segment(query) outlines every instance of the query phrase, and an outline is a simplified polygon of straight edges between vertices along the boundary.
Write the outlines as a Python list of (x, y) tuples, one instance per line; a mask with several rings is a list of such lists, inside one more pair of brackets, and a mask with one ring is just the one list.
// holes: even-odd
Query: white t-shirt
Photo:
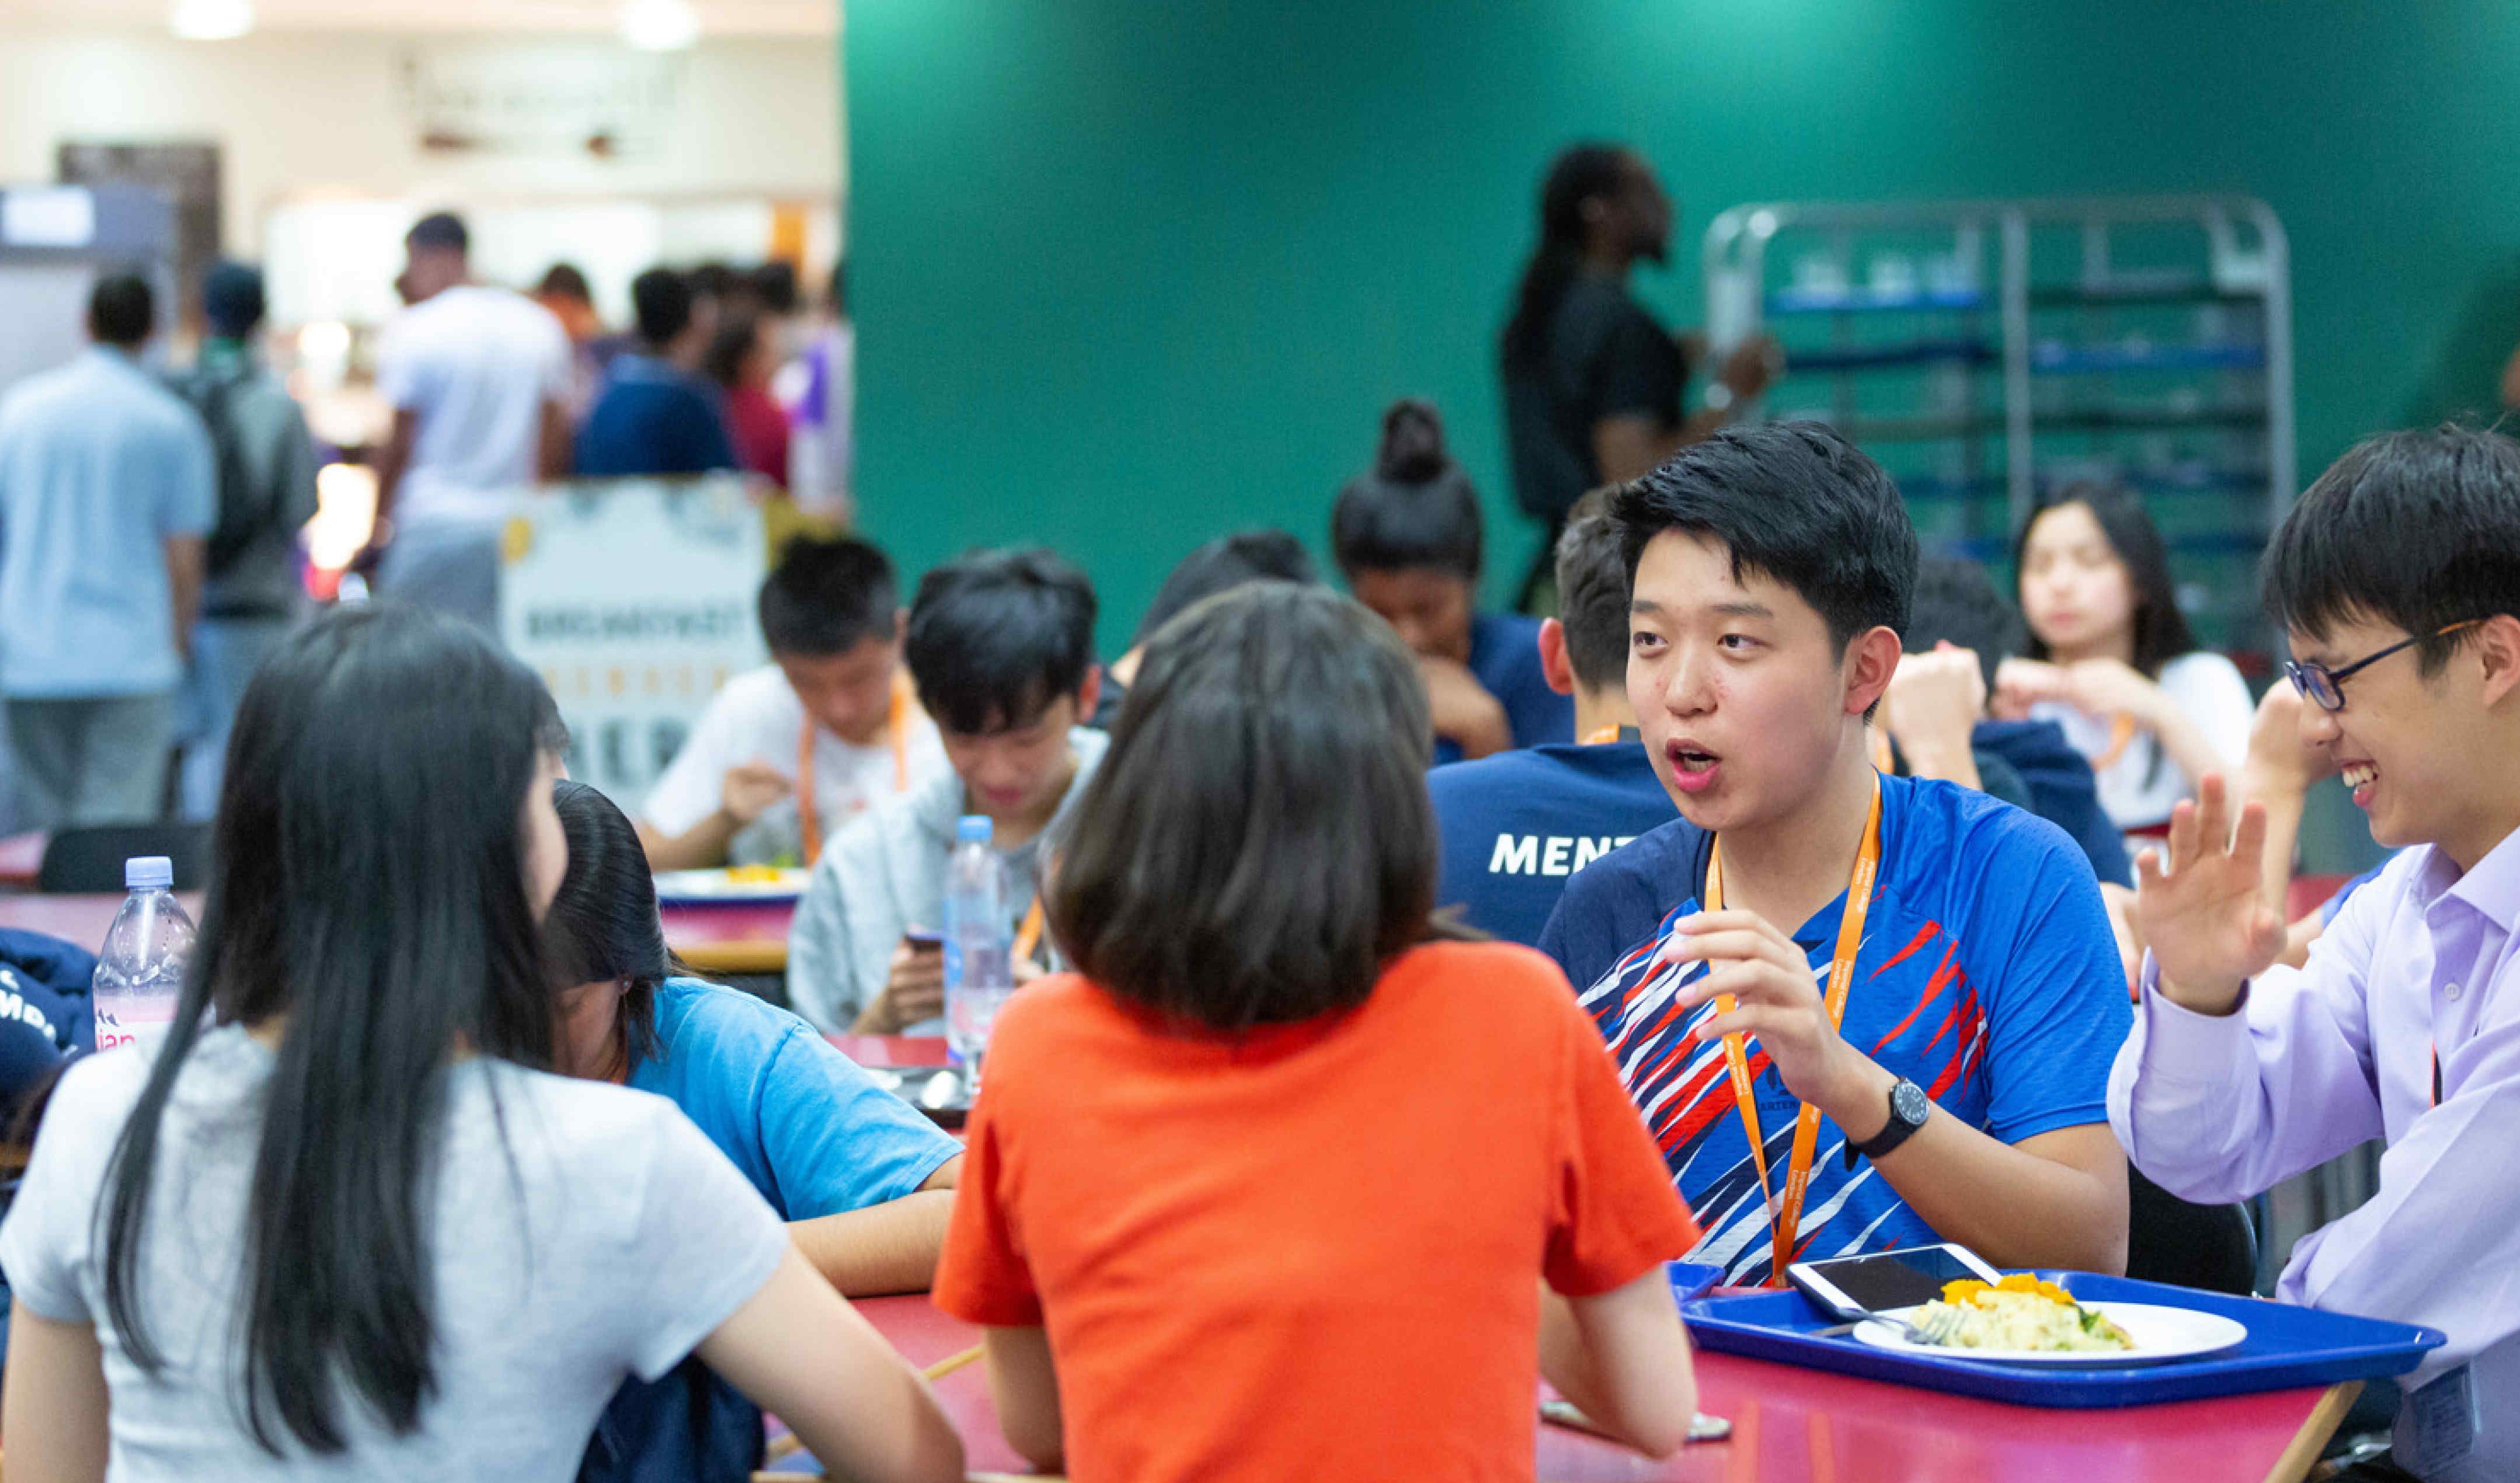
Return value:
[[(682, 835), (719, 808), (725, 773), (746, 763), (766, 763), (794, 785), (806, 713), (776, 664), (732, 677), (711, 700), (687, 742), (647, 797), (641, 813), (650, 826), (669, 837)], [(826, 840), (866, 809), (899, 791), (912, 791), (949, 769), (934, 724), (913, 705), (903, 734), (908, 786), (896, 790), (896, 760), (888, 738), (871, 746), (853, 745), (817, 727), (814, 768), (819, 824)], [(737, 835), (730, 852), (734, 864), (765, 863), (786, 854), (801, 860), (799, 812), (792, 797), (779, 803)]]
[[(2235, 773), (2245, 759), (2255, 707), (2244, 680), (2229, 660), (2218, 653), (2198, 650), (2166, 662), (2157, 682)], [(2152, 831), (2167, 822), (2176, 803), (2195, 795), (2196, 781), (2162, 750), (2155, 736), (2139, 731), (2110, 765), (2095, 770), (2098, 802), (2111, 821), (2124, 831)], [(2055, 720), (2074, 748), (2097, 762), (2110, 748), (2114, 718), (2091, 716), (2060, 702), (2043, 702), (2030, 708), (2033, 719)]]
[(185, 1064), (166, 1112), (139, 1257), (141, 1311), (165, 1368), (153, 1377), (132, 1362), (104, 1303), (104, 1223), (95, 1217), (107, 1163), (144, 1083), (149, 1063), (138, 1050), (115, 1050), (71, 1064), (51, 1101), (22, 1189), (0, 1232), (0, 1257), (18, 1300), (44, 1319), (96, 1326), (110, 1396), (110, 1476), (117, 1483), (400, 1478), (513, 1483), (573, 1479), (595, 1423), (624, 1378), (661, 1376), (760, 1290), (788, 1248), (787, 1230), (745, 1178), (665, 1099), (606, 1084), (571, 1080), (487, 1059), (465, 1060), (449, 1072), (436, 1195), (420, 1217), (429, 1238), (436, 1389), (412, 1435), (393, 1437), (348, 1390), (336, 1414), (349, 1450), (328, 1459), (305, 1454), (283, 1429), (285, 1460), (261, 1452), (245, 1423), (240, 1310), (248, 1198), (259, 1134), (258, 1100), (274, 1056), (237, 1026), (209, 1031)]
[(571, 387), (571, 350), (565, 333), (552, 314), (521, 294), (488, 286), (459, 284), (402, 311), (384, 326), (377, 351), (379, 390), (397, 411), (412, 411), (419, 418), (416, 441), (396, 501), (395, 518), (404, 522), (497, 519), (505, 513), (513, 494), (536, 482), (543, 404), (565, 402)]

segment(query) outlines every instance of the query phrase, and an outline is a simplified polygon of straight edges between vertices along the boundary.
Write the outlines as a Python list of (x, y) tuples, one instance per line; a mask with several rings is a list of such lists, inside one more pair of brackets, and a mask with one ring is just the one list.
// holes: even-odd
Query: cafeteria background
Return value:
[[(1048, 547), (1092, 582), (1095, 656), (1132, 678), (1159, 591), (1186, 554), (1238, 530), (1287, 531), (1334, 574), (1330, 513), (1397, 401), (1422, 398), (1481, 515), (1475, 607), (1553, 617), (1552, 511), (1522, 504), (1498, 346), (1542, 231), (1542, 181), (1571, 144), (1622, 146), (1669, 198), (1668, 233), (1630, 265), (1625, 292), (1677, 347), (1684, 418), (1828, 420), (1892, 472), (1929, 555), (1975, 561), (2017, 605), (2015, 535), (2034, 501), (2083, 478), (2132, 487), (2165, 538), (2176, 602), (2259, 698), (2279, 676), (2284, 643), (2258, 611), (2256, 559), (2284, 508), (2366, 435), (2520, 409), (2520, 11), (2482, 0), (2000, 6), (1984, 0), (1598, 0), (1561, 5), (1051, 0), (0, 0), (0, 926), (99, 949), (126, 854), (169, 853), (197, 890), (231, 713), (259, 655), (328, 608), (395, 596), (396, 567), (438, 536), (411, 495), (441, 463), (506, 438), (518, 475), (468, 508), (467, 559), (520, 567), (505, 500), (603, 502), (609, 482), (717, 476), (772, 542), (849, 531), (882, 548), (905, 610), (927, 573), (977, 548)], [(759, 644), (748, 586), (734, 611), (754, 672), (689, 677), (621, 740), (604, 729), (605, 682), (526, 654), (559, 696), (585, 773), (616, 768), (629, 814), (727, 680), (763, 715), (756, 786), (811, 793), (817, 710), (784, 652)], [(665, 938), (698, 968), (785, 1007), (788, 914), (665, 903)], [(2249, 1203), (2253, 1284), (2269, 1291), (2292, 1242), (2373, 1194), (2377, 1149), (2359, 1149)], [(843, 738), (852, 811), (969, 767), (903, 705), (910, 666), (885, 667), (895, 729)], [(2303, 793), (2291, 918), (2389, 858), (2332, 778)], [(2386, 1437), (2369, 1394), (2360, 1411), (2214, 1419), (2259, 1477), (2309, 1428)], [(0, 961), (69, 995), (12, 1098), (75, 1048), (85, 979), (0, 932)], [(1865, 1396), (1849, 1386), (1782, 1406), (1924, 1440), (1974, 1422)], [(127, 356), (91, 324), (95, 285), (127, 275), (153, 299), (148, 340)], [(893, 1342), (922, 1365), (965, 1347), (921, 1298)], [(653, 523), (631, 555), (636, 584), (668, 583), (689, 550)], [(1618, 1464), (1544, 1432), (1544, 1476)], [(867, 1064), (928, 1054), (817, 1023)], [(1745, 340), (1765, 358), (1754, 387), (1726, 388), (1726, 355)], [(1803, 1444), (1754, 1476), (1821, 1476)], [(259, 275), (259, 316), (240, 323), (238, 264)], [(457, 607), (505, 636), (474, 583)]]

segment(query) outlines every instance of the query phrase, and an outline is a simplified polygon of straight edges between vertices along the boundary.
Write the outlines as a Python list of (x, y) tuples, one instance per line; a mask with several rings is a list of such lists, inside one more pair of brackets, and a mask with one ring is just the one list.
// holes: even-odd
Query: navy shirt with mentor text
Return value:
[(1572, 874), (1675, 817), (1674, 806), (1655, 775), (1642, 742), (1625, 741), (1595, 745), (1551, 744), (1435, 768), (1426, 778), (1441, 838), (1437, 905), (1460, 908), (1464, 922), (1504, 940), (1534, 945)]

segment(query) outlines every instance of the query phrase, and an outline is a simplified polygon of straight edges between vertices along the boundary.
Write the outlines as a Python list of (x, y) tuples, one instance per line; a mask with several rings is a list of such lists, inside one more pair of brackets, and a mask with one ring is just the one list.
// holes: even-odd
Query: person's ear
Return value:
[(1845, 684), (1844, 710), (1847, 715), (1861, 716), (1872, 707), (1886, 692), (1897, 669), (1903, 649), (1897, 631), (1886, 626), (1877, 626), (1854, 637), (1849, 643), (1844, 661)]
[(1554, 617), (1544, 619), (1539, 630), (1537, 644), (1545, 680), (1550, 690), (1561, 696), (1572, 696), (1576, 686), (1562, 622)]
[(1086, 676), (1077, 693), (1077, 725), (1089, 724), (1097, 709), (1102, 687), (1102, 665), (1096, 663), (1089, 666)]
[(2486, 620), (2477, 627), (2470, 645), (2482, 668), (2482, 698), (2488, 706), (2498, 704), (2520, 685), (2520, 619), (2508, 614), (2498, 614)]

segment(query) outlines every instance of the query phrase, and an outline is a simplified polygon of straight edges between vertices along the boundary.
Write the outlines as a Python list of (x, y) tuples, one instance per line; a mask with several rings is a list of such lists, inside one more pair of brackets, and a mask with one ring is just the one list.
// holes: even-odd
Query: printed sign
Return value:
[(525, 500), (507, 533), (500, 628), (509, 650), (541, 673), (571, 732), (569, 770), (632, 813), (675, 754), (711, 696), (730, 676), (767, 661), (754, 609), (767, 560), (763, 512), (740, 476), (579, 481)]

